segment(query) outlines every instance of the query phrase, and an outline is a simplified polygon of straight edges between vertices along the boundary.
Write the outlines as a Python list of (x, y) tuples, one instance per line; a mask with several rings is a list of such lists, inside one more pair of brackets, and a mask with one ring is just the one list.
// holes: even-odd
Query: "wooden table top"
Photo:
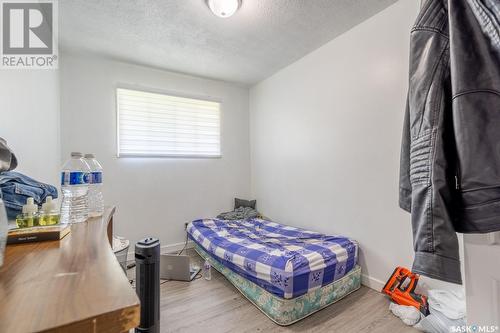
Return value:
[(107, 229), (115, 210), (107, 207), (102, 217), (92, 218), (85, 222), (72, 225), (70, 233), (60, 241), (55, 241), (10, 245), (6, 248), (4, 265), (0, 269), (0, 332), (36, 332), (43, 331), (66, 332), (125, 332), (139, 324), (140, 310), (139, 301), (127, 278), (119, 264), (110, 246), (107, 235)]

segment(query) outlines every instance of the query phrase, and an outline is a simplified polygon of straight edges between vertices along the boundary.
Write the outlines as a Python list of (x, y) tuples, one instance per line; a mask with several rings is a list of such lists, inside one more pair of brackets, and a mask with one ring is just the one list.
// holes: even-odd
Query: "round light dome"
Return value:
[(207, 2), (208, 6), (213, 13), (215, 15), (219, 17), (226, 18), (232, 16), (238, 9), (240, 4), (240, 0), (207, 0)]

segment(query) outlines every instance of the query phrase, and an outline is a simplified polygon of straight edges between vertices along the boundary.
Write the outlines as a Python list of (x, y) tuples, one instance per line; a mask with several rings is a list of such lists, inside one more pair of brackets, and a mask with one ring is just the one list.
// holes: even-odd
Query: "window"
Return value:
[(220, 103), (211, 101), (174, 96), (164, 94), (117, 88), (117, 118), (118, 156), (142, 156), (203, 157), (221, 157), (220, 130)]

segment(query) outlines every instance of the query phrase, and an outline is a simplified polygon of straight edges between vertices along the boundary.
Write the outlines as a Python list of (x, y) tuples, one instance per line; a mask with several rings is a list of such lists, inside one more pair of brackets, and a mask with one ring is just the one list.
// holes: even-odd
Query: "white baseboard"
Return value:
[[(161, 246), (160, 251), (163, 254), (168, 253), (172, 253), (177, 252), (184, 248), (185, 242), (180, 242), (182, 243), (176, 243), (164, 245)], [(135, 251), (133, 246), (130, 246), (129, 250), (127, 255), (129, 260), (133, 260), (134, 256), (134, 251)], [(194, 243), (191, 240), (187, 242), (186, 250), (194, 247)]]
[(385, 282), (369, 276), (365, 274), (362, 274), (361, 277), (361, 281), (362, 285), (366, 286), (376, 291), (380, 292), (383, 288), (385, 284)]

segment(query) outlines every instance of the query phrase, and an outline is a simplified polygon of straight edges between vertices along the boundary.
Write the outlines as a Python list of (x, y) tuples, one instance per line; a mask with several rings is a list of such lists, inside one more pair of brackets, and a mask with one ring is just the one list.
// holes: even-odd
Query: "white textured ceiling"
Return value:
[(123, 61), (211, 78), (251, 85), (269, 76), (395, 2), (397, 0), (244, 0), (240, 9), (233, 17), (224, 19), (213, 15), (202, 0), (61, 0), (60, 5), (60, 26), (61, 50), (72, 52), (91, 52)]

